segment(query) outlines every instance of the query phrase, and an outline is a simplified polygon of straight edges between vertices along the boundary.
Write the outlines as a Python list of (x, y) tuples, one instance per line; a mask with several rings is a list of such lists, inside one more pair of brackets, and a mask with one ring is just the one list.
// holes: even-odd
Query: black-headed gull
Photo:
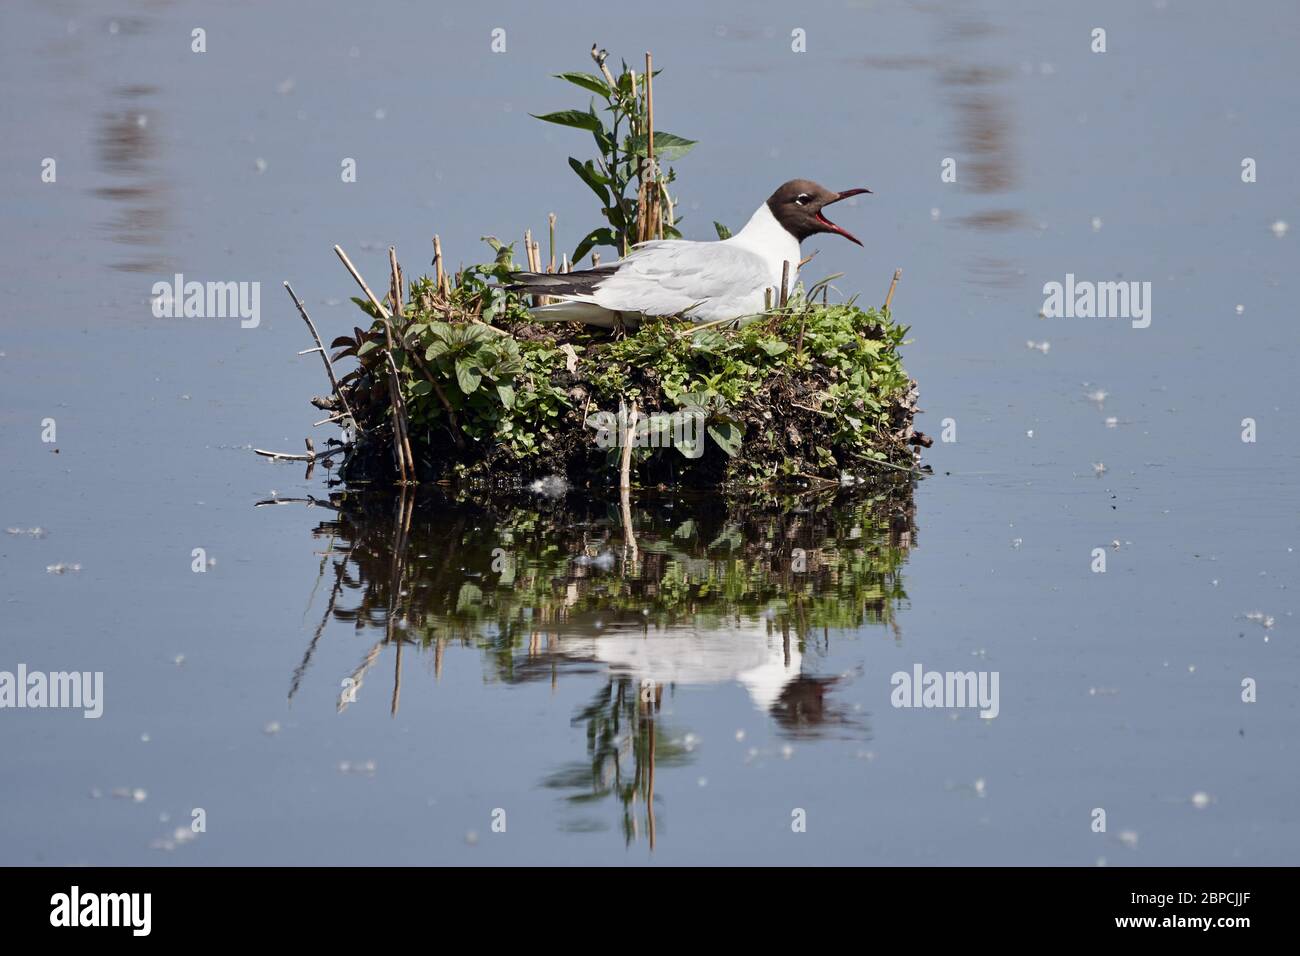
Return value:
[(800, 261), (800, 241), (817, 233), (834, 233), (862, 246), (855, 236), (827, 219), (821, 211), (828, 205), (871, 190), (859, 188), (836, 193), (812, 181), (797, 179), (784, 183), (751, 217), (743, 229), (728, 239), (717, 241), (656, 240), (639, 244), (626, 257), (609, 265), (566, 273), (513, 273), (511, 289), (559, 300), (530, 310), (538, 321), (573, 321), (610, 328), (621, 322), (634, 325), (644, 317), (683, 315), (698, 323), (735, 319), (763, 311), (766, 290), (779, 291), (786, 262), (791, 287)]

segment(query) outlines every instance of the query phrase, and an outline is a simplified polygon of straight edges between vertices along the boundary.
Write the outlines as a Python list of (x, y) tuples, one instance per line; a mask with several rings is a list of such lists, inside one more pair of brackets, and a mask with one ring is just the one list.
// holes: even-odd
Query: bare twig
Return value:
[(620, 489), (630, 489), (630, 467), (635, 438), (635, 428), (638, 416), (638, 406), (634, 399), (627, 416), (627, 422), (622, 453), (620, 472)]
[(711, 328), (719, 325), (739, 321), (734, 317), (724, 317), (724, 318), (694, 325), (684, 329), (679, 332), (679, 337), (685, 337), (696, 333), (701, 330)]
[(446, 280), (444, 269), (443, 255), (439, 236), (436, 233), (433, 238), (434, 250), (434, 262), (437, 287), (441, 295), (447, 295)]
[(391, 353), (389, 351), (386, 355), (394, 401), (394, 417), (400, 454), (401, 471), (404, 481), (416, 481), (414, 458), (409, 439), (409, 421), (401, 388), (399, 373)]
[(910, 475), (917, 476), (921, 476), (924, 474), (918, 469), (909, 469), (886, 461), (875, 459), (856, 453), (852, 453), (854, 457), (867, 463), (881, 466), (903, 472)]
[(790, 263), (788, 259), (783, 262), (781, 286), (779, 298), (779, 304), (781, 308), (785, 308), (788, 301), (788, 290), (790, 274)]
[(658, 187), (654, 151), (654, 114), (652, 84), (653, 80), (652, 53), (648, 50), (645, 55), (646, 68), (645, 75), (645, 93), (647, 124), (647, 156), (645, 166), (647, 181), (647, 201), (646, 214), (652, 218), (644, 230), (646, 238), (662, 238), (662, 224), (658, 201)]
[(282, 453), (259, 449), (253, 449), (254, 453), (274, 460), (297, 461), (303, 461), (312, 462), (322, 460), (347, 450), (350, 446), (342, 445), (312, 455), (293, 453)]
[(612, 74), (606, 64), (606, 60), (608, 55), (607, 51), (598, 48), (598, 44), (593, 44), (591, 51), (591, 56), (601, 71), (605, 79), (611, 88), (616, 88), (617, 84)]
[(805, 472), (799, 472), (798, 476), (810, 481), (827, 486), (840, 484), (837, 480), (826, 478)]
[(378, 310), (382, 318), (386, 321), (389, 317), (389, 313), (366, 283), (342, 248), (336, 244), (333, 248), (335, 252), (373, 306)]
[(894, 273), (887, 295), (884, 302), (883, 309), (889, 311), (894, 293), (902, 273), (902, 268), (897, 268)]
[(357, 433), (361, 432), (361, 427), (353, 414), (336, 377), (329, 356), (324, 347), (318, 332), (303, 305), (286, 280), (284, 286), (308, 327), (319, 350), (335, 395), (339, 400), (346, 414), (352, 421)]
[(403, 318), (403, 296), (401, 271), (398, 263), (394, 246), (389, 246), (390, 274), (390, 298), (393, 313), (399, 318)]
[[(448, 415), (453, 438), (458, 448), (464, 448), (464, 442), (455, 413), (437, 379), (427, 365), (417, 349), (408, 351), (432, 386), (434, 391)], [(375, 296), (341, 247), (335, 244), (334, 251), (380, 315), (384, 323), (391, 349), (391, 328), (388, 311)]]

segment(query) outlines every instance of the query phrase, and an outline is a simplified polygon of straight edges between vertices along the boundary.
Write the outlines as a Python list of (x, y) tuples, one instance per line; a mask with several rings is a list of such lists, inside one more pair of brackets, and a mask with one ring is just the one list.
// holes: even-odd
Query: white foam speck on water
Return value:
[(1274, 617), (1261, 611), (1253, 611), (1245, 614), (1246, 620), (1251, 621), (1258, 624), (1265, 629), (1271, 629), (1275, 623)]
[(82, 566), (78, 563), (65, 563), (62, 562), (46, 566), (47, 573), (58, 574), (75, 573), (82, 571)]
[(1212, 800), (1209, 794), (1203, 791), (1198, 791), (1191, 796), (1190, 801), (1193, 807), (1197, 809), (1203, 809), (1209, 806)]
[(46, 530), (40, 527), (36, 527), (25, 529), (16, 527), (6, 528), (6, 534), (18, 536), (29, 536), (35, 538), (44, 538), (49, 534)]
[(279, 733), (281, 729), (281, 724), (277, 721), (271, 721), (264, 725), (262, 732), (266, 735), (273, 736)]
[(193, 830), (183, 827), (176, 827), (168, 837), (157, 838), (151, 841), (149, 845), (150, 849), (160, 850), (170, 852), (181, 846), (194, 840), (197, 836)]
[(1289, 230), (1289, 224), (1285, 221), (1279, 219), (1272, 224), (1271, 229), (1276, 238), (1284, 238)]
[(362, 761), (341, 761), (338, 765), (339, 773), (348, 774), (374, 776), (377, 769), (377, 763), (374, 759)]

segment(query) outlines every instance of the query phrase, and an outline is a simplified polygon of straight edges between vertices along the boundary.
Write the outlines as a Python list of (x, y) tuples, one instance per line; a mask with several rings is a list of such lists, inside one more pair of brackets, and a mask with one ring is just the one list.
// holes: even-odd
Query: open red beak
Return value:
[[(862, 247), (862, 242), (849, 232), (827, 219), (819, 209), (816, 215), (817, 220), (826, 227), (827, 231), (838, 234)], [(871, 190), (864, 188), (855, 188), (838, 193), (834, 199), (823, 205), (823, 209), (827, 206), (853, 196), (861, 194), (870, 194)]]

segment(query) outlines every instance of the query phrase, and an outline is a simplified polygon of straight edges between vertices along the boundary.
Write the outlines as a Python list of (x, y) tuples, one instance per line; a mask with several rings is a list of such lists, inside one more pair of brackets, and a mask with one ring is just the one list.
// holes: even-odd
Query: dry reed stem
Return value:
[[(411, 350), (409, 353), (431, 384), (449, 418), (453, 438), (458, 448), (465, 447), (456, 415), (438, 381), (417, 350)], [(386, 332), (391, 338), (391, 325), (389, 321), (389, 313), (376, 297), (342, 248), (337, 244), (333, 247), (336, 254), (380, 315), (385, 325)]]
[(359, 434), (362, 429), (352, 412), (335, 375), (330, 359), (317, 330), (301, 302), (296, 295), (287, 281), (283, 284), (309, 329), (322, 357), (331, 385), (347, 416), (352, 420), (354, 427)]
[(630, 467), (635, 438), (635, 428), (638, 416), (638, 406), (634, 399), (627, 417), (627, 426), (623, 437), (624, 441), (622, 452), (620, 471), (620, 489), (625, 490), (630, 489)]
[(897, 268), (894, 273), (883, 307), (885, 311), (889, 310), (896, 288), (902, 273), (902, 268)]

